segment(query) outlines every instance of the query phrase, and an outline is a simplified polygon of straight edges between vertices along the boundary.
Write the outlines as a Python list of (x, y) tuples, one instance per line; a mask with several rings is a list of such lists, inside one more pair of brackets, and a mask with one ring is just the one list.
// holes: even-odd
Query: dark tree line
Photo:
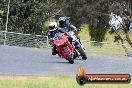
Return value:
[[(20, 32), (24, 33), (37, 34), (44, 34), (45, 36), (47, 28), (46, 27), (44, 24), (49, 18), (54, 17), (55, 19), (59, 19), (57, 18), (62, 15), (69, 16), (72, 24), (78, 27), (78, 28), (84, 23), (88, 24), (90, 30), (89, 30), (91, 38), (91, 40), (99, 41), (100, 42), (104, 40), (105, 39), (105, 35), (108, 30), (109, 26), (108, 21), (109, 23), (109, 15), (112, 11), (113, 12), (117, 14), (121, 14), (123, 10), (123, 3), (124, 5), (124, 2), (131, 13), (132, 7), (132, 1), (130, 0), (11, 0), (10, 8), (9, 21), (8, 27), (8, 31)], [(0, 19), (1, 28), (0, 30), (5, 30), (4, 28), (6, 19), (7, 5), (8, 0), (0, 0), (0, 11), (4, 11), (2, 15), (1, 13), (0, 15), (1, 21)]]

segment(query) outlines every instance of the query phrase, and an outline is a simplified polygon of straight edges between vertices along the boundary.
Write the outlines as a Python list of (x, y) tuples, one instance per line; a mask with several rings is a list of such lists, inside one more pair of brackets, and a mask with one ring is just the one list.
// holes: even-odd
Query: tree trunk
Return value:
[(129, 35), (129, 34), (128, 30), (125, 34), (126, 34), (127, 41), (132, 48), (132, 42)]

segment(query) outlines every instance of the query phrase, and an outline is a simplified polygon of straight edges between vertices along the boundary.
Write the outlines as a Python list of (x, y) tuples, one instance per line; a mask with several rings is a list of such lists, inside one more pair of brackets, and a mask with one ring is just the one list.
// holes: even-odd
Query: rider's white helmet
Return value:
[(49, 26), (52, 26), (57, 27), (57, 23), (55, 22), (51, 22), (50, 21)]
[(54, 22), (50, 22), (49, 25), (49, 31), (52, 32), (50, 31), (55, 31), (57, 28), (57, 24), (54, 20)]

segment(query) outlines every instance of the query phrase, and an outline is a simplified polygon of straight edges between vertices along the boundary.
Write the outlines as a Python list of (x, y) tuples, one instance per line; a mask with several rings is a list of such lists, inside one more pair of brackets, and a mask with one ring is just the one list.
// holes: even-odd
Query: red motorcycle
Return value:
[(74, 57), (74, 52), (72, 46), (69, 41), (67, 37), (64, 33), (56, 33), (53, 39), (53, 42), (56, 46), (56, 48), (60, 55), (64, 58), (69, 61), (69, 63), (73, 64), (74, 62), (73, 55)]

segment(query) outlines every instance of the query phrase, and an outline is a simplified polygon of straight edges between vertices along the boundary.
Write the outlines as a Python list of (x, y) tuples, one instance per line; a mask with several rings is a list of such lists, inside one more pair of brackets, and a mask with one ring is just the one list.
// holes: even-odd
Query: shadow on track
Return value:
[(55, 61), (51, 62), (41, 62), (44, 63), (50, 63), (61, 64), (71, 64), (68, 62), (64, 62)]

